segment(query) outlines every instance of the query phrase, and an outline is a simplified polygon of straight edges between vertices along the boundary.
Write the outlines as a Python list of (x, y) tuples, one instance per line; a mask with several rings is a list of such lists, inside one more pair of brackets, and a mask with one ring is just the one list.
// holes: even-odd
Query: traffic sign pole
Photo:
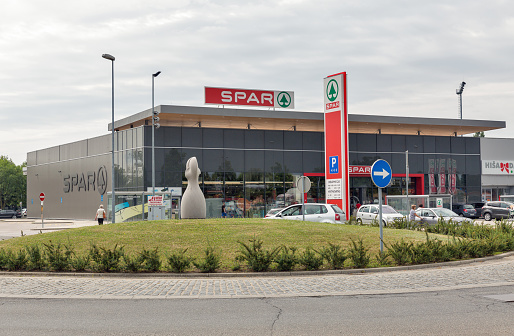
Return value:
[(43, 207), (43, 203), (45, 198), (45, 194), (44, 193), (40, 193), (39, 197), (41, 202), (41, 216), (42, 228), (44, 228), (44, 224)]
[(390, 166), (388, 162), (380, 159), (375, 161), (371, 169), (371, 176), (374, 183), (378, 188), (379, 208), (379, 217), (380, 239), (380, 252), (383, 253), (383, 233), (382, 210), (382, 188), (386, 187), (390, 184), (392, 176), (392, 171)]

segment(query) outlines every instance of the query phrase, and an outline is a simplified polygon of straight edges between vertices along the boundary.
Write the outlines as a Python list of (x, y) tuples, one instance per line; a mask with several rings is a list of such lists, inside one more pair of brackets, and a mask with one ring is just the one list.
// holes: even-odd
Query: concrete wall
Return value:
[(41, 192), (45, 193), (44, 218), (62, 218), (93, 219), (98, 206), (103, 202), (107, 208), (107, 192), (111, 191), (111, 139), (110, 134), (95, 138), (49, 148), (28, 153), (27, 158), (27, 209), (29, 217), (41, 217), (41, 204), (39, 197)]

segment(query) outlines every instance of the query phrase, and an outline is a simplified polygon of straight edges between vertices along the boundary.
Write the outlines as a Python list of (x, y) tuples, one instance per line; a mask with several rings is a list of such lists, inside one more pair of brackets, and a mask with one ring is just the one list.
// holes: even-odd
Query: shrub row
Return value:
[[(204, 272), (215, 272), (221, 268), (221, 252), (210, 246), (205, 250), (202, 258), (197, 259), (187, 254), (187, 248), (174, 251), (163, 255), (156, 249), (150, 250), (144, 249), (135, 255), (125, 253), (123, 246), (116, 245), (111, 249), (92, 244), (85, 255), (78, 255), (70, 245), (49, 243), (48, 244), (27, 246), (16, 251), (0, 249), (0, 270), (17, 271), (41, 271), (112, 272), (155, 272), (164, 271), (180, 273), (190, 270)], [(369, 267), (370, 257), (362, 241), (355, 242), (346, 252), (341, 246), (330, 243), (318, 250), (310, 247), (300, 252), (297, 248), (281, 246), (269, 251), (263, 247), (263, 241), (253, 238), (249, 243), (240, 242), (240, 252), (235, 261), (234, 271), (242, 270), (242, 262), (246, 269), (257, 272), (262, 272), (271, 270), (282, 271), (289, 271), (297, 269), (316, 270), (324, 266), (331, 269), (343, 268), (346, 260), (350, 261), (348, 266), (359, 268)]]

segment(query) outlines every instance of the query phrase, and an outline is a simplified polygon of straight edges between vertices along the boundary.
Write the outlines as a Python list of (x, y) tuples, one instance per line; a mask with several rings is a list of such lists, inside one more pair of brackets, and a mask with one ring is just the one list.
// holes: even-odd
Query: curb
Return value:
[(199, 278), (253, 278), (276, 277), (305, 277), (312, 276), (349, 275), (414, 270), (432, 268), (452, 267), (501, 259), (514, 256), (514, 251), (481, 258), (453, 261), (437, 263), (413, 265), (375, 268), (310, 271), (274, 272), (257, 272), (235, 273), (135, 273), (99, 273), (57, 272), (16, 272), (0, 271), (0, 277), (70, 277), (93, 278), (132, 278), (136, 279), (149, 278), (190, 278), (194, 279)]

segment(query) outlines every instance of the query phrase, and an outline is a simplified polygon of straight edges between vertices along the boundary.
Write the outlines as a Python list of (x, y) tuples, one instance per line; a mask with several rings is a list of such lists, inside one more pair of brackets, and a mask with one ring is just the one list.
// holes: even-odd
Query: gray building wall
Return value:
[[(486, 161), (494, 160), (498, 162), (514, 161), (514, 139), (504, 138), (489, 138), (485, 137), (480, 139), (481, 161)], [(498, 172), (498, 174), (490, 174), (483, 171), (482, 178), (482, 188), (504, 188), (506, 193), (514, 194), (514, 174), (511, 175)]]
[(98, 206), (103, 202), (107, 206), (107, 192), (111, 191), (111, 135), (106, 135), (94, 138), (31, 152), (27, 156), (27, 209), (29, 217), (41, 217), (41, 203), (39, 199), (40, 192), (45, 194), (44, 209), (44, 218), (64, 218), (93, 219)]

